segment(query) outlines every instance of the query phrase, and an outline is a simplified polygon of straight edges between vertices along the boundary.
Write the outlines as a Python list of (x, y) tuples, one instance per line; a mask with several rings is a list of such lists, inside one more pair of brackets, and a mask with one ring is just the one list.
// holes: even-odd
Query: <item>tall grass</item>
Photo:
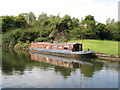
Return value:
[[(102, 40), (97, 40), (85, 39), (83, 40), (71, 40), (67, 43), (82, 43), (83, 45), (83, 50), (87, 50), (89, 48), (91, 50), (92, 50), (96, 52), (108, 54), (113, 55), (118, 55), (118, 43), (120, 42), (116, 41)], [(120, 56), (120, 53), (119, 54)]]

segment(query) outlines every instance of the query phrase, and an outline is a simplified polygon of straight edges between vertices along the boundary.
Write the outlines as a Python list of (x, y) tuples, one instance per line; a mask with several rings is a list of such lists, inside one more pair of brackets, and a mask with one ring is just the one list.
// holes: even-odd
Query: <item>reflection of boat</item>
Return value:
[(32, 42), (30, 48), (28, 49), (32, 52), (35, 52), (45, 54), (51, 54), (60, 56), (71, 57), (76, 57), (77, 58), (82, 56), (95, 57), (94, 52), (95, 51), (90, 51), (88, 48), (88, 51), (82, 51), (82, 44), (77, 43), (75, 44), (69, 44), (55, 43), (46, 43), (42, 42), (44, 43), (38, 42), (36, 43)]
[(65, 60), (59, 57), (54, 56), (56, 57), (53, 56), (50, 56), (46, 55), (48, 56), (41, 54), (31, 53), (31, 60), (39, 61), (52, 64), (55, 65), (56, 65), (69, 68), (77, 68), (81, 65), (80, 64), (71, 60)]
[(39, 61), (52, 64), (55, 65), (61, 66), (69, 68), (79, 68), (82, 64), (86, 64), (91, 65), (93, 64), (83, 61), (75, 60), (73, 59), (60, 57), (48, 55), (35, 53), (30, 53), (31, 57), (31, 60)]

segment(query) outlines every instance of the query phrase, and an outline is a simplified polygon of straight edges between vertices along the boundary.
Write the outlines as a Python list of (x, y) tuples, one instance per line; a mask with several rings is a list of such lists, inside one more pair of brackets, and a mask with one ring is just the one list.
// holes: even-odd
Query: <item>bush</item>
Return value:
[(17, 43), (14, 47), (15, 52), (17, 50), (28, 50), (28, 49), (30, 45), (30, 43)]
[(14, 38), (11, 42), (10, 40), (9, 47), (9, 48), (13, 48), (16, 43), (15, 39)]
[(30, 43), (24, 43), (24, 45), (23, 45), (25, 50), (28, 50), (29, 46), (30, 48)]
[(48, 39), (50, 38), (38, 37), (40, 38), (37, 38), (36, 37), (35, 42), (42, 42), (50, 40)]

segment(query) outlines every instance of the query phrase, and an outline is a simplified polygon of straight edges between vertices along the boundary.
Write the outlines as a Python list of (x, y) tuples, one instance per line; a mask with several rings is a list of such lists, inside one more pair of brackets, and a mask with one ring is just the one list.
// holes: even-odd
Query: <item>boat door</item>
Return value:
[(82, 44), (77, 43), (73, 45), (74, 51), (82, 51)]

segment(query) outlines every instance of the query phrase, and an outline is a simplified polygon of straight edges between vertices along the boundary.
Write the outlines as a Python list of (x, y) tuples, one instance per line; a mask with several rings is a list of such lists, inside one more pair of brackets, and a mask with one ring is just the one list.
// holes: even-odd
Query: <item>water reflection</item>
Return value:
[(66, 76), (70, 76), (72, 71), (74, 71), (76, 69), (80, 69), (81, 73), (86, 77), (91, 77), (93, 76), (95, 71), (98, 71), (102, 69), (103, 65), (103, 63), (99, 62), (90, 62), (91, 61), (89, 58), (89, 62), (84, 61), (69, 59), (71, 58), (66, 58), (54, 56), (40, 54), (34, 53), (29, 54), (31, 55), (31, 60), (38, 61), (51, 64), (56, 66), (54, 67), (56, 72), (61, 72), (61, 75)]
[(3, 49), (2, 63), (2, 70), (3, 74), (10, 75), (12, 75), (14, 71), (17, 72), (22, 75), (23, 73), (24, 75), (24, 71), (26, 67), (30, 60), (29, 59), (27, 56), (30, 54), (26, 52), (24, 53), (18, 54), (13, 51), (9, 52), (10, 51), (4, 51)]
[[(41, 54), (25, 52), (17, 52), (11, 51), (11, 52), (3, 50), (2, 65), (3, 82), (3, 86), (6, 87), (17, 87), (21, 86), (26, 87), (66, 87), (81, 87), (81, 83), (82, 85), (84, 80), (85, 87), (91, 87), (89, 88), (96, 87), (109, 87), (110, 84), (111, 86), (112, 87), (117, 87), (116, 82), (117, 84), (117, 73), (118, 71), (116, 63), (108, 63), (98, 62), (92, 59), (86, 59), (81, 60), (73, 59), (62, 57), (53, 56)], [(99, 80), (98, 79), (103, 83), (100, 84), (104, 86), (99, 86), (99, 83), (95, 80)], [(109, 79), (109, 78), (113, 78), (115, 75), (114, 80)], [(31, 80), (35, 81), (33, 82), (35, 83), (30, 83)], [(95, 86), (92, 85), (91, 82), (94, 83)], [(85, 78), (89, 79), (86, 82)], [(107, 85), (105, 85), (105, 83), (110, 83)], [(12, 79), (12, 77), (14, 79), (14, 83)], [(16, 86), (16, 82), (20, 82), (17, 84)]]
[[(77, 60), (73, 59), (60, 57), (47, 55), (42, 54), (32, 53), (29, 54), (29, 52), (22, 52), (20, 53), (19, 51), (19, 54), (14, 52), (9, 52), (3, 51), (3, 56), (2, 60), (3, 60), (2, 64), (2, 68), (3, 74), (10, 75), (14, 73), (14, 72), (18, 72), (17, 73), (22, 75), (22, 73), (23, 75), (26, 68), (30, 70), (33, 70), (31, 69), (35, 67), (34, 66), (40, 67), (40, 68), (45, 70), (46, 68), (46, 70), (50, 68), (54, 68), (54, 71), (58, 72), (59, 71), (64, 76), (70, 76), (70, 73), (76, 69), (80, 69), (81, 73), (86, 77), (92, 77), (94, 74), (94, 72), (99, 71), (102, 69), (103, 65), (105, 65), (104, 63), (100, 62), (93, 61), (89, 59), (89, 62), (88, 60), (86, 61)], [(111, 67), (109, 65), (109, 68), (114, 68), (114, 67), (111, 66)], [(108, 69), (108, 66), (106, 66), (107, 67)], [(115, 68), (116, 69), (116, 66)]]
[[(39, 61), (51, 64), (64, 67), (69, 68), (79, 68), (80, 64), (81, 63), (78, 63), (74, 61), (67, 58), (68, 59), (65, 58), (53, 56), (46, 55), (34, 53), (29, 54), (31, 55), (31, 60)], [(82, 65), (83, 64), (81, 64), (81, 65)]]

